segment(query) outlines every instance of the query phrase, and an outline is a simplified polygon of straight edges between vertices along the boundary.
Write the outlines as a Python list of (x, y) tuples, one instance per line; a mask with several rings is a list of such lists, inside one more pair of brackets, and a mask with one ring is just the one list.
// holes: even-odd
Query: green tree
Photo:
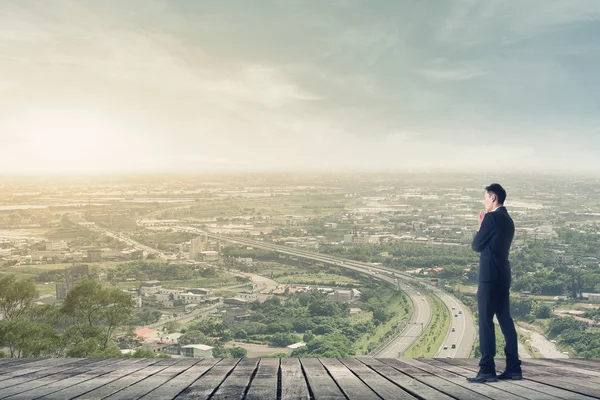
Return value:
[(73, 323), (71, 334), (78, 333), (82, 341), (96, 342), (100, 349), (106, 349), (114, 335), (116, 328), (126, 323), (131, 317), (133, 311), (134, 303), (131, 297), (116, 288), (104, 287), (100, 283), (86, 279), (76, 284), (69, 292), (61, 308), (61, 312), (68, 316)]
[(4, 315), (4, 320), (7, 321), (24, 316), (30, 311), (39, 295), (34, 283), (31, 279), (25, 279), (17, 280), (16, 276), (11, 274), (0, 278), (0, 313)]
[(206, 336), (203, 332), (196, 330), (189, 330), (179, 338), (178, 341), (180, 345), (199, 344), (207, 344), (207, 340)]
[(536, 313), (536, 318), (545, 319), (550, 318), (552, 310), (550, 306), (546, 304), (542, 304), (537, 308)]
[(236, 358), (242, 358), (246, 357), (247, 353), (247, 351), (245, 348), (239, 347), (233, 347), (229, 349), (229, 354), (230, 352), (231, 357)]

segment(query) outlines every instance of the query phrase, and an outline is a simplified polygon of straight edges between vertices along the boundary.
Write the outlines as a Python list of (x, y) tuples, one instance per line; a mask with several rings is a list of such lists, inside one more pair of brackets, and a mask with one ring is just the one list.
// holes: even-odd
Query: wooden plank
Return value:
[(22, 359), (14, 358), (10, 358), (4, 363), (0, 365), (0, 373), (12, 370), (16, 368), (26, 368), (26, 365), (35, 362), (42, 361), (45, 359), (35, 358), (37, 359), (31, 358)]
[[(120, 359), (111, 359), (113, 360), (89, 360), (97, 367), (95, 368), (90, 365), (87, 365), (70, 369), (64, 372), (50, 376), (49, 378), (60, 378), (47, 383), (25, 391), (19, 391), (11, 396), (7, 397), (13, 400), (23, 400), (36, 398), (50, 394), (62, 389), (76, 384), (92, 378), (105, 372), (102, 367), (110, 368), (109, 365), (109, 361), (113, 363), (118, 362)], [(12, 387), (8, 389), (13, 389), (16, 387)]]
[[(463, 379), (458, 379), (455, 375), (443, 370), (428, 365), (418, 361), (415, 365), (393, 361), (393, 359), (378, 359), (378, 361), (408, 378), (403, 378), (397, 375), (402, 380), (402, 384), (407, 388), (410, 383), (410, 379), (421, 383), (426, 386), (431, 390), (439, 391), (441, 396), (443, 394), (460, 399), (471, 400), (488, 399), (492, 398), (481, 393), (473, 391), (466, 383)], [(429, 391), (422, 391), (434, 399), (437, 397), (431, 395)], [(420, 395), (420, 392), (415, 390), (420, 388), (415, 387), (413, 393)], [(376, 368), (384, 372), (381, 366)], [(385, 371), (386, 375), (392, 373)]]
[(543, 359), (528, 359), (523, 361), (523, 366), (531, 368), (536, 368), (539, 366), (550, 368), (554, 370), (562, 372), (562, 376), (566, 375), (571, 377), (573, 374), (577, 374), (577, 376), (585, 376), (589, 378), (595, 377), (596, 378), (600, 378), (600, 371), (596, 370), (590, 370), (578, 367), (572, 364), (560, 363), (553, 363), (552, 361)]
[(110, 365), (110, 368), (105, 368), (106, 373), (61, 390), (51, 394), (50, 398), (63, 399), (61, 400), (72, 399), (81, 396), (106, 384), (116, 380), (124, 376), (135, 372), (158, 362), (158, 359), (126, 359), (116, 364)]
[(230, 358), (221, 360), (205, 374), (178, 395), (175, 399), (208, 399), (218, 388), (221, 384), (237, 365), (239, 360)]
[(349, 399), (374, 399), (379, 400), (379, 396), (350, 370), (342, 363), (336, 359), (329, 358), (320, 360), (325, 367), (344, 393)]
[(280, 359), (276, 358), (263, 358), (265, 359), (260, 359), (256, 373), (245, 398), (247, 400), (253, 400), (276, 399), (278, 392), (278, 380)]
[(5, 371), (3, 374), (0, 374), (0, 381), (11, 379), (16, 377), (33, 373), (45, 370), (57, 368), (65, 368), (69, 364), (73, 364), (84, 359), (76, 358), (54, 358), (31, 363), (27, 364), (25, 368), (18, 368)]
[(78, 398), (78, 400), (83, 399), (95, 400), (109, 396), (146, 378), (155, 374), (176, 363), (176, 359), (163, 359), (132, 373), (124, 375), (121, 377), (108, 383), (89, 391)]
[(308, 400), (310, 397), (307, 380), (305, 378), (299, 359), (295, 358), (282, 358), (280, 361), (281, 383), (281, 399), (284, 400), (296, 400), (294, 399)]
[(591, 360), (579, 359), (550, 359), (546, 358), (544, 359), (527, 359), (527, 361), (542, 361), (546, 363), (551, 363), (556, 366), (563, 367), (573, 367), (578, 368), (585, 371), (600, 371), (600, 364), (593, 362), (587, 362)]
[(346, 399), (346, 397), (326, 370), (318, 359), (310, 358), (300, 359), (300, 360), (304, 374), (308, 383), (309, 390), (312, 394), (312, 397), (318, 400), (325, 399)]
[(197, 380), (213, 367), (220, 359), (211, 358), (202, 360), (188, 369), (184, 372), (171, 379), (151, 392), (142, 397), (143, 400), (154, 400), (173, 399), (186, 389), (190, 385)]
[(417, 399), (413, 395), (404, 390), (379, 374), (375, 372), (366, 365), (354, 358), (351, 359), (345, 358), (339, 360), (343, 365), (355, 375), (381, 398), (386, 399)]
[[(514, 381), (513, 380), (507, 381), (513, 385), (518, 386), (539, 392), (538, 397), (552, 399), (563, 399), (580, 400), (589, 399), (589, 397), (581, 395), (536, 382), (525, 379), (524, 380)], [(472, 363), (468, 363), (461, 359), (440, 359), (440, 361), (457, 366), (462, 366), (473, 374), (477, 373), (479, 369), (478, 365), (472, 367)]]
[(140, 398), (189, 368), (201, 360), (198, 359), (177, 359), (178, 362), (162, 370), (157, 373), (142, 380), (116, 393), (105, 398), (105, 399), (116, 400), (131, 400)]
[(6, 397), (29, 390), (64, 379), (67, 377), (72, 376), (71, 371), (81, 367), (97, 364), (100, 361), (91, 359), (78, 360), (78, 361), (63, 368), (40, 371), (0, 382), (0, 398)]
[(403, 359), (399, 360), (391, 359), (383, 359), (384, 362), (390, 365), (395, 365), (401, 368), (404, 365), (408, 364), (440, 377), (481, 395), (486, 396), (495, 400), (510, 400), (523, 399), (524, 397), (509, 393), (506, 392), (501, 388), (496, 387), (496, 384), (476, 384), (467, 382), (464, 376), (457, 374), (450, 370), (452, 367), (442, 363), (442, 365), (450, 368), (442, 368), (439, 366), (432, 364), (430, 359)]
[[(595, 398), (600, 398), (600, 390), (591, 386), (594, 381), (587, 379), (580, 379), (576, 377), (566, 377), (561, 373), (552, 373), (542, 370), (540, 365), (535, 367), (537, 368), (525, 372), (524, 378), (544, 384)], [(505, 360), (497, 360), (497, 363), (502, 370), (505, 365)]]
[[(376, 373), (415, 396), (422, 399), (429, 400), (450, 400), (457, 397), (472, 400), (485, 398), (451, 383), (440, 378), (434, 387), (430, 387), (418, 378), (410, 376), (376, 359), (368, 357), (361, 357), (358, 360)], [(431, 375), (422, 371), (417, 375)], [(350, 367), (355, 372), (355, 366)]]
[[(560, 398), (520, 385), (515, 385), (510, 381), (498, 381), (497, 383), (493, 383), (492, 385), (502, 390), (506, 393), (511, 395), (512, 397), (517, 396), (533, 400), (558, 400)], [(471, 377), (476, 375), (476, 371), (460, 366), (450, 364), (445, 362), (440, 359), (436, 359), (432, 360), (426, 360), (426, 362), (460, 375), (466, 378)]]
[(215, 393), (211, 398), (216, 400), (227, 399), (243, 399), (253, 378), (258, 366), (259, 360), (255, 358), (243, 358), (236, 366), (232, 373), (227, 376), (227, 377)]

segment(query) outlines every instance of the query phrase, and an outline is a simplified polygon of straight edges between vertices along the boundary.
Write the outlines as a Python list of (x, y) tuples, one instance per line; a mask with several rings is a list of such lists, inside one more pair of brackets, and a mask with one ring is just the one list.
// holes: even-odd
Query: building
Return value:
[(215, 262), (219, 260), (219, 253), (216, 251), (201, 251), (198, 255), (198, 259), (205, 262)]
[(162, 287), (160, 281), (154, 280), (150, 281), (142, 282), (140, 289), (141, 294), (145, 294), (156, 293), (160, 291)]
[(138, 291), (136, 290), (122, 290), (123, 293), (130, 295), (132, 299), (134, 302), (134, 307), (139, 308), (143, 307), (142, 306), (142, 298)]
[(56, 301), (62, 301), (66, 298), (68, 293), (78, 282), (82, 280), (90, 277), (89, 272), (89, 267), (84, 264), (80, 264), (65, 268), (65, 282), (60, 282), (56, 284)]
[(589, 293), (588, 295), (588, 299), (589, 303), (596, 304), (600, 304), (600, 293)]
[(304, 342), (299, 342), (297, 343), (296, 343), (286, 346), (288, 355), (289, 355), (295, 350), (306, 346), (306, 343)]
[(181, 349), (182, 354), (184, 357), (199, 358), (212, 358), (212, 353), (213, 347), (207, 345), (199, 344), (192, 344), (190, 345), (182, 346)]
[(249, 301), (253, 301), (257, 300), (257, 294), (252, 292), (238, 292), (240, 293), (236, 293), (235, 298), (243, 299)]
[(128, 250), (124, 250), (120, 252), (122, 258), (126, 260), (142, 260), (143, 258), (143, 250), (137, 249), (130, 249)]
[(248, 321), (249, 315), (246, 309), (238, 307), (235, 307), (227, 309), (223, 312), (223, 323), (226, 325), (231, 325), (235, 323), (244, 323)]
[(206, 233), (202, 235), (195, 238), (191, 240), (190, 245), (190, 258), (194, 259), (198, 259), (201, 252), (208, 251), (209, 249), (208, 237)]
[(344, 235), (344, 243), (347, 244), (366, 244), (370, 243), (370, 235), (366, 233), (359, 233), (355, 232), (353, 233)]
[(360, 292), (355, 289), (350, 290), (336, 290), (327, 294), (327, 297), (331, 300), (337, 302), (346, 302), (357, 301), (360, 297)]
[(196, 304), (200, 303), (204, 300), (205, 296), (205, 295), (186, 292), (188, 293), (177, 293), (173, 295), (173, 300), (177, 301), (181, 301), (184, 304)]

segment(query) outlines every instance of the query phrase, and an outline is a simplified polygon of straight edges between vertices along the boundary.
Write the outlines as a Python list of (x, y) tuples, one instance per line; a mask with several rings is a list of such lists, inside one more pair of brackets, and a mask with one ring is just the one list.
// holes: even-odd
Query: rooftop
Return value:
[[(44, 399), (179, 399), (322, 399), (491, 399), (507, 400), (524, 399), (587, 399), (600, 397), (600, 359), (530, 359), (523, 362), (524, 380), (479, 384), (468, 383), (464, 378), (476, 374), (478, 359), (379, 359), (366, 357), (343, 359), (299, 359), (295, 358), (269, 359), (193, 359), (189, 358), (163, 359), (0, 359), (0, 398), (29, 399), (44, 396)], [(503, 369), (504, 362), (497, 360), (497, 369)]]

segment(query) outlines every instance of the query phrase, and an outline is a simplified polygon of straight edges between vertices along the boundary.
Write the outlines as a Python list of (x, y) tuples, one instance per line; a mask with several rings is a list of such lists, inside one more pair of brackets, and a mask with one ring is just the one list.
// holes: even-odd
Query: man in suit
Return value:
[[(506, 192), (501, 185), (495, 183), (485, 188), (485, 212), (481, 212), (479, 216), (479, 229), (473, 240), (472, 245), (473, 250), (480, 253), (477, 296), (479, 319), (479, 326), (480, 348), (482, 357), (479, 363), (479, 373), (474, 378), (466, 378), (470, 382), (482, 383), (498, 381), (496, 379), (522, 379), (521, 364), (518, 355), (518, 346), (516, 330), (510, 314), (510, 304), (509, 289), (511, 282), (511, 269), (508, 257), (515, 230), (514, 223), (503, 204), (506, 198)], [(495, 330), (493, 320), (495, 314), (505, 339), (506, 370), (501, 374), (496, 376), (494, 358), (496, 351)]]

